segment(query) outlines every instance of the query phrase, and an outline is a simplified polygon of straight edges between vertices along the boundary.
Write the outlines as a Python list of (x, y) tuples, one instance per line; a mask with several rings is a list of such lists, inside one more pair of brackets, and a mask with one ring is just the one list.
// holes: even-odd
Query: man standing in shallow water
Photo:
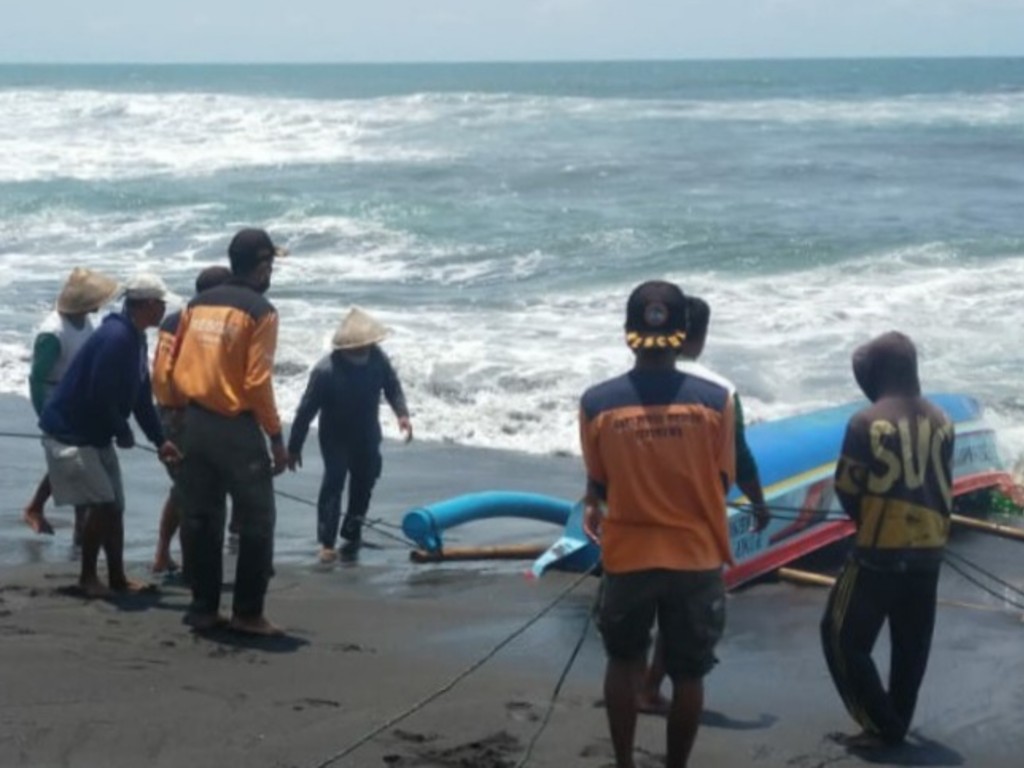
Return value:
[(382, 469), (379, 409), (382, 394), (391, 407), (407, 442), (412, 440), (413, 430), (402, 386), (389, 358), (379, 346), (390, 330), (356, 306), (344, 318), (333, 338), (334, 352), (318, 362), (311, 372), (308, 384), (293, 421), (289, 444), (289, 465), (293, 470), (302, 463), (301, 453), (312, 419), (320, 412), (318, 436), (324, 468), (317, 509), (318, 518), (317, 533), (321, 545), (320, 562), (329, 563), (335, 561), (342, 494), (348, 477), (349, 481), (348, 507), (340, 531), (344, 543), (339, 551), (343, 559), (355, 559), (361, 545), (362, 528), (368, 510), (373, 489)]
[(184, 458), (179, 479), (185, 513), (181, 533), (186, 540), (184, 565), (192, 591), (192, 602), (184, 621), (200, 632), (226, 623), (219, 613), (223, 575), (223, 549), (225, 522), (225, 492), (230, 498), (240, 528), (231, 627), (242, 633), (269, 636), (283, 633), (264, 616), (265, 595), (272, 570), (276, 510), (272, 477), (286, 470), (287, 458), (272, 380), (278, 330), (278, 314), (266, 296), (276, 258), (285, 254), (262, 229), (243, 229), (236, 233), (228, 248), (232, 279), (195, 297), (183, 313), (172, 353), (170, 379), (179, 399), (188, 403), (185, 412)]
[(617, 768), (636, 768), (633, 756), (638, 696), (655, 619), (663, 636), (665, 666), (673, 684), (666, 732), (668, 768), (684, 768), (692, 751), (703, 706), (703, 678), (715, 664), (714, 648), (725, 626), (725, 592), (721, 566), (731, 561), (724, 497), (731, 484), (735, 467), (734, 408), (731, 394), (724, 386), (676, 371), (676, 359), (686, 334), (686, 298), (675, 284), (655, 280), (636, 287), (627, 301), (626, 340), (636, 357), (632, 371), (597, 385), (583, 393), (580, 412), (581, 445), (587, 474), (584, 520), (586, 532), (601, 545), (604, 573), (597, 618), (608, 657), (603, 689)]
[[(163, 428), (168, 438), (177, 445), (182, 445), (184, 426), (184, 408), (187, 402), (181, 402), (173, 389), (169, 377), (175, 339), (182, 314), (180, 310), (165, 317), (159, 327), (157, 345), (153, 362), (152, 386)], [(170, 549), (175, 532), (179, 529), (181, 517), (181, 493), (177, 486), (178, 466), (168, 466), (172, 487), (166, 499), (159, 523), (158, 541), (151, 571), (155, 574), (176, 572), (178, 566), (172, 559)], [(195, 293), (199, 294), (226, 282), (231, 278), (231, 271), (227, 267), (216, 265), (202, 269), (195, 282)]]

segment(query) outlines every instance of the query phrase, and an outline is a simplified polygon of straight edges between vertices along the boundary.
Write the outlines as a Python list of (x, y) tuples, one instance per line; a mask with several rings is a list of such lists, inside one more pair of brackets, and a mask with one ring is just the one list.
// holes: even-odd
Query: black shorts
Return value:
[(614, 659), (628, 661), (644, 658), (650, 643), (651, 631), (657, 618), (665, 652), (665, 668), (671, 678), (693, 679), (705, 676), (717, 662), (714, 649), (723, 632), (725, 620), (725, 589), (721, 570), (699, 571), (682, 571), (658, 569), (615, 574), (604, 573), (598, 607), (598, 623), (608, 656)]

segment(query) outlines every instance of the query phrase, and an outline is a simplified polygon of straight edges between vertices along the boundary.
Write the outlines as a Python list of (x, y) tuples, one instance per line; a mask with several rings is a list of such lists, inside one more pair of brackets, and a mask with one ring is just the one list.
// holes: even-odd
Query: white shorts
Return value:
[(102, 448), (69, 445), (45, 435), (42, 439), (54, 501), (57, 506), (84, 506), (102, 504), (114, 504), (120, 512), (124, 510), (124, 492), (117, 454), (112, 446)]

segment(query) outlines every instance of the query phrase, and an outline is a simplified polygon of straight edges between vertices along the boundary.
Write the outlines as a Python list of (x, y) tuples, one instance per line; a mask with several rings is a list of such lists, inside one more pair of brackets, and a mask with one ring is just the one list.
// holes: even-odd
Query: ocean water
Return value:
[(738, 384), (751, 420), (773, 418), (859, 397), (848, 365), (852, 348), (876, 333), (900, 328), (918, 342), (926, 389), (973, 392), (989, 406), (1011, 460), (1024, 449), (1023, 352), (1019, 343), (1024, 317), (1024, 59), (347, 66), (0, 66), (0, 391), (24, 394), (33, 333), (72, 266), (91, 266), (121, 277), (140, 269), (158, 271), (184, 296), (201, 267), (225, 260), (227, 240), (242, 225), (263, 225), (293, 252), (275, 271), (272, 297), (282, 316), (277, 388), (282, 414), (289, 419), (313, 365), (348, 306), (363, 305), (395, 330), (385, 345), (403, 377), (419, 438), (545, 453), (577, 452), (576, 405), (581, 390), (631, 363), (621, 338), (625, 297), (639, 280), (666, 277), (710, 301), (714, 313), (705, 361)]

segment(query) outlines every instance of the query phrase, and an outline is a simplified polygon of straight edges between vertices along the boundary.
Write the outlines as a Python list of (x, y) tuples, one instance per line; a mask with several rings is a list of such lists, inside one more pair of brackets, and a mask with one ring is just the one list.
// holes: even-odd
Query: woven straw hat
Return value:
[(64, 314), (86, 314), (97, 310), (112, 300), (119, 289), (117, 281), (100, 273), (84, 268), (75, 268), (68, 277), (57, 299), (57, 310)]
[(368, 346), (380, 342), (389, 334), (390, 330), (359, 307), (353, 307), (342, 321), (332, 339), (332, 345), (335, 350), (351, 349)]

